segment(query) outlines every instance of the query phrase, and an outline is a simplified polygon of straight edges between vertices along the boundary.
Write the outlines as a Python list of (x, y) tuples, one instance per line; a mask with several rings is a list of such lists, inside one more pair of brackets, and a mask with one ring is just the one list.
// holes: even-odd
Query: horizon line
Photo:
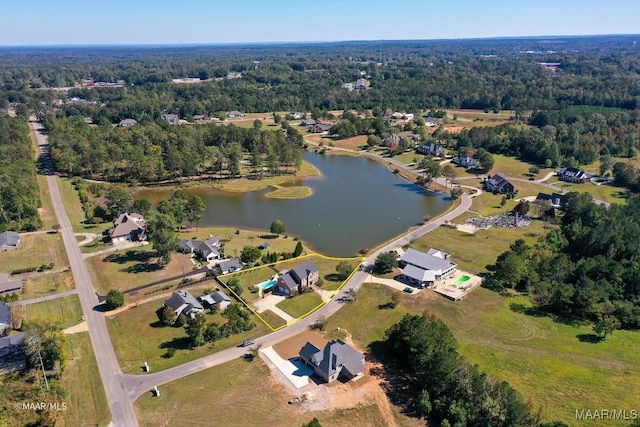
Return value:
[(280, 45), (323, 44), (356, 43), (405, 42), (452, 41), (509, 40), (546, 39), (580, 38), (595, 37), (603, 37), (640, 36), (640, 33), (608, 33), (603, 34), (539, 35), (513, 36), (469, 37), (436, 38), (414, 39), (373, 39), (329, 40), (315, 40), (263, 41), (227, 42), (185, 42), (129, 43), (66, 43), (44, 44), (0, 44), (0, 48), (62, 48), (85, 47), (195, 47), (218, 46), (237, 46), (260, 45)]

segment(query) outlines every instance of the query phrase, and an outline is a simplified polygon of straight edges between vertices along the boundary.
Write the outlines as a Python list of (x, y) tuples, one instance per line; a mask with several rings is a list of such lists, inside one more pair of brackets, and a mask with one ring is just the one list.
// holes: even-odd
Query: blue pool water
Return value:
[(258, 288), (264, 291), (272, 288), (276, 285), (277, 281), (277, 279), (273, 279), (268, 281), (262, 282), (256, 285)]

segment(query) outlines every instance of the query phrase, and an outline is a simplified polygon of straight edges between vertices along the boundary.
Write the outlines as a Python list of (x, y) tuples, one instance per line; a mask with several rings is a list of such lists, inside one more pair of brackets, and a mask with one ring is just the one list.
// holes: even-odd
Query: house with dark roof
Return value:
[(12, 231), (6, 231), (0, 234), (0, 252), (5, 251), (17, 249), (19, 247), (21, 239), (19, 233)]
[(162, 114), (161, 118), (165, 121), (172, 125), (178, 125), (179, 123), (179, 116), (175, 114)]
[(304, 126), (308, 127), (316, 125), (316, 120), (310, 118), (308, 119), (304, 119), (300, 124), (300, 126)]
[(142, 241), (146, 240), (146, 222), (143, 216), (137, 213), (122, 213), (114, 222), (114, 227), (110, 229), (108, 233), (112, 243), (117, 243), (127, 241)]
[(311, 133), (322, 133), (327, 132), (334, 126), (330, 124), (318, 123), (316, 123), (316, 124), (309, 127), (308, 131)]
[(19, 293), (23, 292), (23, 283), (24, 279), (20, 278), (21, 279), (10, 280), (9, 275), (0, 272), (0, 295), (6, 294)]
[(435, 117), (427, 116), (425, 118), (424, 116), (425, 125), (429, 127), (433, 127), (437, 126), (437, 120)]
[(403, 267), (402, 275), (419, 286), (429, 285), (453, 275), (457, 268), (457, 264), (451, 262), (449, 254), (432, 248), (426, 253), (410, 248), (403, 254), (400, 260), (400, 266)]
[(212, 307), (217, 306), (221, 310), (225, 310), (231, 303), (231, 299), (222, 291), (217, 290), (211, 294), (205, 295), (199, 298), (200, 300), (208, 304)]
[(566, 167), (558, 170), (557, 174), (560, 180), (567, 182), (578, 183), (583, 183), (591, 181), (592, 175), (580, 169), (572, 167)]
[(359, 78), (356, 82), (354, 86), (354, 89), (358, 91), (365, 90), (367, 89), (367, 80), (363, 78)]
[(135, 126), (138, 122), (134, 119), (133, 119), (127, 118), (129, 119), (124, 119), (119, 122), (118, 126), (124, 128), (129, 128)]
[(180, 240), (180, 247), (183, 253), (196, 253), (208, 262), (214, 259), (220, 259), (220, 251), (221, 246), (220, 241), (211, 235), (207, 240), (185, 239)]
[(402, 137), (394, 133), (391, 133), (386, 136), (383, 140), (383, 145), (392, 149), (393, 149), (397, 148), (402, 140)]
[(498, 174), (488, 177), (485, 183), (486, 190), (496, 193), (506, 194), (511, 193), (515, 193), (515, 189), (514, 185), (505, 178)]
[(178, 317), (182, 314), (193, 319), (198, 314), (204, 311), (202, 304), (191, 294), (187, 291), (178, 290), (174, 292), (170, 298), (164, 303), (164, 306), (170, 308)]
[(536, 203), (549, 202), (552, 207), (557, 209), (561, 207), (562, 201), (564, 197), (562, 194), (557, 193), (553, 193), (550, 195), (545, 193), (539, 192), (535, 200)]
[(218, 271), (222, 274), (226, 274), (238, 271), (243, 269), (243, 264), (237, 259), (230, 259), (220, 262), (216, 267)]
[(303, 346), (299, 353), (300, 359), (308, 366), (313, 369), (315, 374), (322, 378), (325, 382), (329, 383), (339, 378), (350, 380), (357, 376), (365, 370), (365, 356), (347, 344), (338, 339), (327, 343), (322, 351), (312, 343), (308, 342)]
[(417, 148), (416, 151), (419, 154), (438, 156), (443, 156), (445, 151), (443, 146), (439, 144), (433, 142), (429, 142), (431, 143), (426, 143)]
[(10, 309), (8, 305), (1, 301), (0, 302), (0, 336), (5, 336), (6, 332), (12, 329), (12, 322), (11, 313)]
[(303, 291), (304, 288), (308, 288), (316, 284), (319, 279), (319, 271), (313, 262), (307, 261), (284, 273), (279, 276), (276, 286), (276, 290), (282, 294), (292, 296)]

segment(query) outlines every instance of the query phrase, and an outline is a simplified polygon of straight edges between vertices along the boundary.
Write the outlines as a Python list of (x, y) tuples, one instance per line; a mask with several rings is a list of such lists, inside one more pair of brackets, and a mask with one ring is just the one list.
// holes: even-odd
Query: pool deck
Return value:
[[(441, 281), (439, 281), (433, 286), (430, 289), (455, 301), (457, 301), (465, 297), (470, 291), (474, 289), (482, 283), (482, 278), (462, 270), (456, 270), (451, 277)], [(470, 279), (462, 283), (457, 284), (461, 277), (468, 275)]]

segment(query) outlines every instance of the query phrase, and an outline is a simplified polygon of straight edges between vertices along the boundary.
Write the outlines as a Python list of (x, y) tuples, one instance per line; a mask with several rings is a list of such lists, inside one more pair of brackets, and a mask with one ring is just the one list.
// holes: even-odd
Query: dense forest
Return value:
[(626, 205), (613, 205), (608, 209), (595, 203), (589, 194), (570, 193), (563, 198), (561, 226), (553, 229), (532, 247), (519, 240), (498, 257), (493, 273), (486, 278), (485, 285), (499, 289), (511, 288), (528, 293), (534, 302), (542, 309), (555, 314), (564, 319), (590, 320), (595, 322), (602, 337), (618, 327), (633, 329), (640, 329), (640, 285), (637, 279), (640, 273), (640, 196), (631, 197)]
[(190, 126), (172, 126), (162, 121), (126, 128), (115, 128), (108, 122), (95, 127), (85, 123), (81, 116), (57, 119), (51, 114), (44, 119), (51, 146), (51, 155), (57, 170), (64, 173), (114, 181), (149, 182), (206, 174), (216, 177), (232, 177), (240, 175), (244, 153), (250, 155), (252, 171), (258, 176), (265, 170), (272, 175), (295, 172), (302, 164), (302, 135), (295, 129), (285, 124), (282, 129), (262, 128), (258, 122), (252, 129), (233, 126), (217, 126), (213, 124)]
[(19, 231), (33, 231), (41, 226), (38, 210), (40, 204), (32, 144), (26, 123), (19, 119), (5, 116), (0, 118), (0, 232), (9, 229)]

